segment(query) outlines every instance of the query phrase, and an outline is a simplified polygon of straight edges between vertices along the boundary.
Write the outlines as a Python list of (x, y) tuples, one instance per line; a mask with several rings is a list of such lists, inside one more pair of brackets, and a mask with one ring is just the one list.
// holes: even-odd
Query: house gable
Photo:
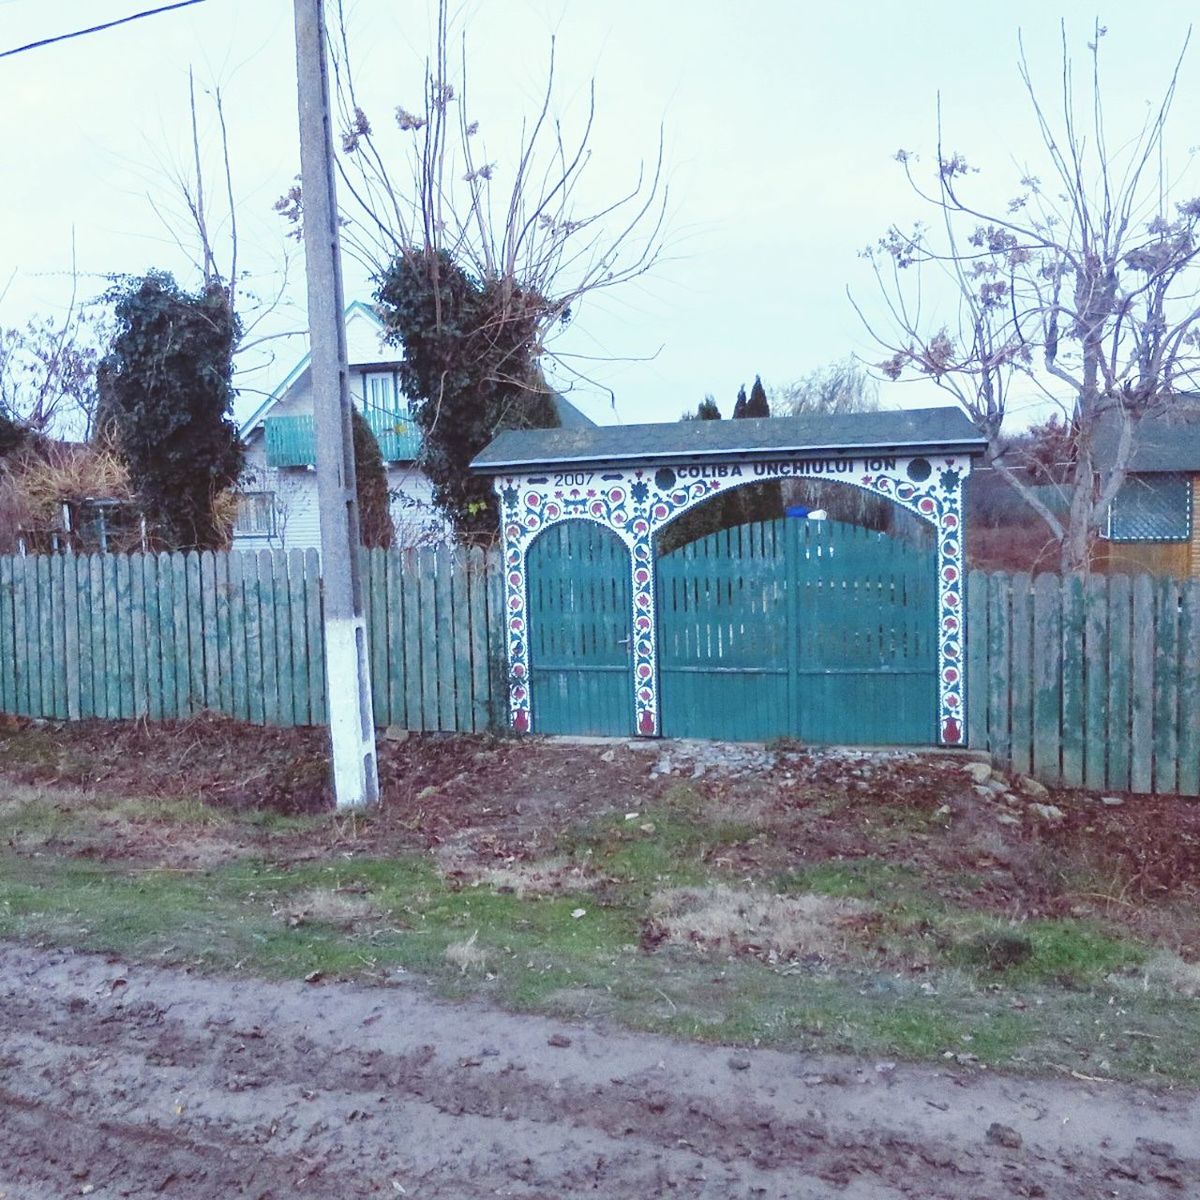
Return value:
[[(371, 369), (383, 370), (394, 369), (403, 356), (385, 343), (385, 326), (373, 309), (363, 302), (355, 300), (346, 307), (344, 316), (349, 364), (356, 375)], [(245, 441), (258, 430), (266, 417), (282, 407), (283, 412), (311, 412), (310, 385), (311, 352), (306, 352), (265, 400), (239, 428), (239, 435)]]

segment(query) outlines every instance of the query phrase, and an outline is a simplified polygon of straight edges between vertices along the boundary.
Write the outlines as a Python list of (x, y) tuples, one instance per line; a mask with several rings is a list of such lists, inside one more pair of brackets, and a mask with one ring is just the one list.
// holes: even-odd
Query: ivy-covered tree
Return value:
[(456, 532), (466, 540), (493, 539), (499, 526), (491, 480), (470, 474), (469, 462), (501, 429), (558, 427), (560, 419), (536, 360), (537, 328), (544, 315), (544, 299), (536, 294), (523, 294), (511, 278), (477, 278), (460, 267), (447, 253), (416, 250), (398, 255), (381, 278), (376, 297), (391, 340), (405, 349), (398, 377), (423, 435), (422, 467), (431, 480), (435, 501), (453, 522)]
[(355, 408), (352, 412), (352, 430), (359, 523), (360, 542), (363, 547), (388, 549), (393, 545), (395, 533), (390, 511), (386, 469), (377, 439), (361, 412)]
[(0, 406), (0, 466), (4, 459), (10, 456), (23, 447), (31, 436), (27, 428), (7, 415), (2, 406)]
[(169, 549), (220, 548), (227, 540), (227, 529), (215, 512), (215, 501), (238, 481), (245, 455), (232, 418), (232, 357), (242, 330), (225, 288), (215, 281), (195, 294), (182, 290), (169, 273), (153, 271), (142, 277), (123, 280), (108, 294), (114, 308), (115, 334), (98, 371), (100, 437), (109, 437), (128, 466), (131, 479), (155, 540)]
[[(468, 31), (458, 26), (463, 12), (444, 0), (435, 2), (436, 29), (419, 100), (372, 117), (361, 105), (357, 87), (365, 63), (353, 63), (355, 41), (343, 0), (331, 0), (331, 79), (341, 134), (342, 247), (370, 273), (394, 341), (404, 346), (407, 360), (401, 379), (424, 437), (423, 467), (433, 482), (435, 499), (462, 538), (495, 537), (498, 527), (491, 484), (468, 474), (468, 463), (501, 428), (553, 426), (560, 422), (541, 364), (554, 357), (552, 340), (577, 317), (584, 299), (642, 276), (658, 260), (667, 199), (661, 135), (654, 160), (631, 174), (628, 184), (607, 199), (584, 180), (593, 157), (594, 96), (576, 126), (557, 117), (553, 39), (549, 47), (544, 90), (528, 119), (511, 123), (517, 139), (504, 148), (484, 141), (488, 131), (470, 106)], [(296, 186), (275, 207), (302, 234), (303, 192)], [(574, 355), (555, 360), (568, 375), (583, 378)]]

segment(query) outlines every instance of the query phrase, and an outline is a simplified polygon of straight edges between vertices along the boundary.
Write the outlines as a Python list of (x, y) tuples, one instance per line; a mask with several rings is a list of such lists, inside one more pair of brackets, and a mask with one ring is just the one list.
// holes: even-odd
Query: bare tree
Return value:
[(95, 367), (99, 357), (100, 317), (94, 308), (78, 305), (74, 295), (63, 317), (33, 316), (22, 327), (0, 328), (0, 414), (29, 432), (38, 435), (87, 437), (90, 433), (96, 405)]
[(823, 414), (828, 415), (857, 412), (874, 412), (879, 408), (878, 383), (865, 367), (852, 358), (847, 358), (809, 372), (793, 382), (771, 389), (772, 411), (777, 415)]
[[(398, 105), (384, 126), (375, 127), (360, 103), (343, 1), (337, 0), (337, 27), (331, 34), (336, 101), (342, 128), (339, 168), (343, 194), (343, 247), (377, 278), (400, 257), (419, 256), (434, 277), (447, 259), (481, 280), (504, 280), (510, 298), (499, 319), (527, 320), (531, 296), (536, 298), (536, 329), (530, 354), (537, 359), (550, 333), (570, 323), (585, 296), (629, 282), (648, 271), (660, 256), (668, 190), (663, 177), (662, 130), (653, 162), (641, 165), (625, 190), (596, 207), (580, 208), (580, 196), (591, 158), (591, 139), (596, 115), (594, 85), (589, 89), (587, 111), (578, 131), (569, 137), (556, 114), (555, 42), (551, 38), (539, 109), (523, 123), (518, 141), (503, 158), (491, 156), (482, 125), (468, 103), (469, 70), (466, 32), (459, 38), (457, 62), (451, 63), (452, 33), (447, 0), (438, 0), (436, 45), (427, 64), (421, 101), (412, 109)], [(294, 223), (301, 220), (302, 198), (297, 186), (276, 207)]]
[[(304, 329), (300, 319), (281, 329), (272, 329), (273, 319), (287, 306), (293, 252), (286, 238), (280, 240), (277, 267), (269, 281), (245, 269), (241, 251), (240, 208), (231, 155), (225, 93), (219, 84), (201, 88), (199, 99), (193, 71), (188, 72), (190, 155), (188, 161), (179, 163), (159, 154), (157, 179), (144, 197), (171, 242), (190, 264), (204, 290), (217, 286), (224, 291), (231, 311), (237, 312), (243, 329), (236, 352), (242, 359), (271, 341), (295, 336)], [(202, 113), (206, 101), (215, 134), (216, 154), (208, 154), (202, 129)]]
[[(972, 201), (967, 183), (977, 172), (964, 155), (943, 149), (939, 111), (937, 160), (927, 187), (915, 155), (901, 150), (897, 156), (915, 193), (934, 210), (933, 227), (892, 228), (867, 252), (886, 302), (887, 325), (863, 319), (889, 356), (880, 366), (886, 377), (926, 376), (950, 393), (988, 439), (987, 460), (1026, 498), (1058, 544), (1061, 570), (1087, 570), (1091, 546), (1129, 465), (1140, 419), (1163, 411), (1180, 392), (1195, 387), (1200, 354), (1197, 256), (1200, 252), (1200, 197), (1172, 201), (1178, 182), (1167, 170), (1165, 134), (1182, 64), (1182, 50), (1160, 96), (1133, 137), (1110, 141), (1100, 70), (1103, 27), (1096, 23), (1088, 49), (1089, 72), (1080, 101), (1064, 25), (1058, 95), (1052, 109), (1038, 94), (1022, 44), (1018, 64), (1049, 167), (1046, 180), (1025, 168), (1018, 192), (999, 213)], [(1007, 446), (1002, 428), (1013, 394), (1036, 394), (1059, 407), (1071, 431), (1066, 515), (1052, 510), (1026, 485)], [(936, 270), (957, 298), (957, 321), (930, 322), (926, 274)], [(1097, 454), (1101, 432), (1111, 432), (1112, 446)]]

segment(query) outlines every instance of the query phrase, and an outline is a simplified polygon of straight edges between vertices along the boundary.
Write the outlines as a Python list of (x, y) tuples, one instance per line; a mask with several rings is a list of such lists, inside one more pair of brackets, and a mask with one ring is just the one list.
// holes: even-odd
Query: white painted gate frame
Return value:
[(648, 466), (602, 469), (535, 470), (498, 476), (495, 483), (501, 507), (511, 724), (520, 733), (532, 728), (534, 698), (530, 684), (526, 562), (529, 546), (546, 529), (567, 520), (591, 520), (614, 532), (631, 551), (633, 660), (635, 730), (648, 738), (660, 734), (654, 539), (657, 533), (675, 518), (711, 498), (745, 484), (790, 478), (840, 482), (890, 500), (929, 523), (935, 532), (937, 581), (938, 723), (935, 741), (944, 746), (966, 745), (965, 647), (966, 643), (964, 485), (972, 464), (968, 455), (929, 453), (899, 457), (880, 455), (791, 456), (763, 462), (707, 458), (660, 467)]

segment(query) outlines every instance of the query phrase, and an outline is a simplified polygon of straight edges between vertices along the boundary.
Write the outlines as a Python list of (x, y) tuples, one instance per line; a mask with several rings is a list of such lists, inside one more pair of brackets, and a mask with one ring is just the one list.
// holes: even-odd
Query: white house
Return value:
[[(310, 356), (306, 353), (269, 397), (239, 429), (247, 450), (247, 467), (239, 489), (233, 541), (238, 549), (319, 547), (319, 534)], [(345, 319), (352, 399), (374, 432), (385, 462), (397, 546), (442, 540), (449, 529), (434, 506), (430, 482), (416, 465), (420, 449), (420, 435), (397, 384), (398, 351), (384, 343), (384, 326), (370, 307), (357, 300), (346, 309)]]
[[(240, 549), (320, 548), (310, 358), (306, 353), (269, 397), (238, 430), (247, 450), (247, 467), (239, 487), (233, 544)], [(433, 504), (431, 483), (419, 468), (421, 436), (397, 383), (397, 368), (403, 356), (384, 340), (384, 325), (369, 306), (357, 300), (346, 309), (345, 321), (352, 399), (374, 432), (385, 463), (397, 547), (444, 541), (449, 532), (449, 524)], [(553, 397), (562, 427), (575, 428), (595, 423), (558, 394)]]

